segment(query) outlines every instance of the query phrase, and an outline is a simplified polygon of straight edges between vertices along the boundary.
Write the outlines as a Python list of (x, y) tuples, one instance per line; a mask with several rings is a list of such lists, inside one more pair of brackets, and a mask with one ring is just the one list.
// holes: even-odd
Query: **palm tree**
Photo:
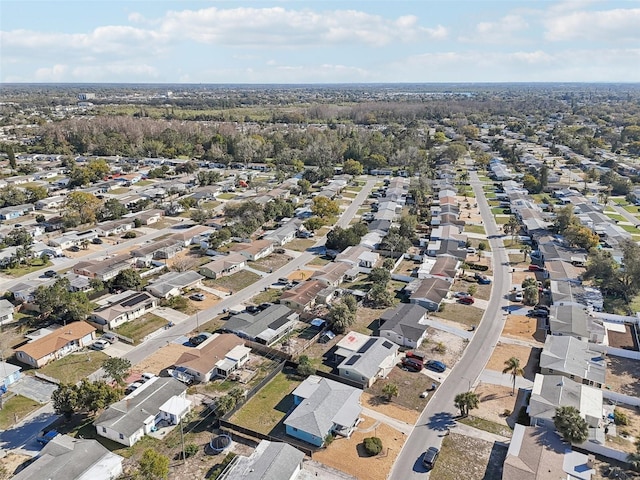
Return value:
[(511, 235), (512, 239), (511, 243), (513, 243), (515, 234), (520, 230), (520, 223), (515, 215), (511, 215), (507, 223), (503, 226), (503, 230), (507, 235)]
[(524, 258), (523, 261), (526, 262), (527, 258), (527, 256), (531, 253), (532, 249), (530, 245), (524, 244), (520, 250), (520, 252), (524, 254)]
[(81, 242), (81, 246), (84, 250), (88, 250), (87, 249), (89, 245), (89, 240), (85, 238)]
[(512, 391), (512, 395), (514, 395), (515, 391), (516, 377), (524, 375), (524, 370), (520, 366), (520, 361), (517, 357), (512, 357), (504, 362), (505, 366), (502, 372), (503, 374), (510, 373), (512, 377), (513, 387)]
[(391, 401), (392, 397), (397, 397), (399, 392), (398, 391), (398, 387), (397, 385), (392, 383), (388, 383), (383, 387), (382, 392), (386, 395), (387, 399), (387, 401)]
[(553, 418), (555, 428), (563, 437), (566, 441), (572, 444), (580, 444), (587, 440), (588, 436), (588, 425), (585, 419), (581, 417), (580, 412), (578, 409), (572, 406), (562, 406), (557, 408), (556, 409), (556, 413)]
[(473, 392), (469, 391), (455, 395), (457, 396), (454, 399), (454, 405), (460, 409), (461, 415), (463, 417), (467, 417), (470, 410), (478, 407), (479, 403), (479, 399), (478, 395)]

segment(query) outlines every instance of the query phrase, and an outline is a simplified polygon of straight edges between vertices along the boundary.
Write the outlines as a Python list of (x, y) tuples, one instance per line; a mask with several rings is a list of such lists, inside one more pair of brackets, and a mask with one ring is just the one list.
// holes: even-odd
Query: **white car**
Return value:
[(522, 302), (523, 300), (523, 294), (521, 291), (514, 293), (514, 301), (517, 302)]
[(94, 349), (99, 350), (103, 350), (111, 344), (106, 340), (100, 339), (98, 339), (90, 346)]

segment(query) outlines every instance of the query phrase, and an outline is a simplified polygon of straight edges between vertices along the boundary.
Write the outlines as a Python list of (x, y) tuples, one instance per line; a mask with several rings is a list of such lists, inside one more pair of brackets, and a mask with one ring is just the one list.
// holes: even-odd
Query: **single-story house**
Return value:
[(239, 253), (232, 253), (225, 255), (217, 256), (210, 262), (201, 266), (199, 269), (199, 273), (205, 277), (214, 279), (231, 275), (245, 268), (247, 260), (247, 258)]
[(569, 336), (550, 335), (545, 338), (545, 343), (540, 356), (540, 373), (544, 375), (563, 375), (577, 382), (599, 388), (605, 384), (606, 368), (606, 363), (602, 353), (590, 350), (588, 342)]
[(35, 204), (35, 210), (52, 209), (57, 209), (63, 206), (66, 201), (67, 197), (64, 195), (58, 195), (39, 200)]
[(503, 468), (502, 480), (531, 480), (554, 479), (581, 480), (590, 480), (595, 471), (590, 464), (589, 456), (571, 449), (570, 445), (564, 442), (556, 432), (544, 428), (527, 426), (516, 423), (514, 427), (513, 433)]
[(17, 218), (24, 215), (29, 212), (34, 211), (34, 204), (21, 204), (23, 205), (9, 206), (0, 208), (0, 220), (9, 220)]
[(209, 236), (216, 230), (212, 227), (201, 225), (197, 225), (187, 229), (178, 233), (173, 234), (170, 239), (180, 243), (185, 247), (194, 244), (200, 244), (204, 240), (208, 240)]
[(362, 410), (360, 403), (361, 390), (341, 383), (314, 375), (312, 375), (305, 379), (292, 393), (294, 402), (294, 409), (284, 421), (285, 428), (288, 435), (319, 447), (323, 446), (326, 438), (329, 434), (349, 437), (356, 427)]
[(401, 347), (418, 348), (424, 339), (426, 338), (428, 325), (425, 322), (428, 314), (428, 310), (417, 304), (401, 304), (396, 307), (385, 312), (380, 316), (379, 336), (390, 340)]
[(112, 235), (117, 235), (125, 232), (131, 230), (134, 226), (134, 220), (131, 218), (122, 218), (124, 219), (115, 220), (101, 223), (96, 226), (95, 230), (100, 237), (104, 237)]
[(91, 313), (90, 318), (92, 321), (109, 329), (113, 329), (127, 322), (138, 318), (153, 309), (157, 306), (157, 299), (146, 292), (137, 292), (128, 290), (119, 294), (113, 295), (104, 301), (104, 306), (99, 307)]
[(411, 293), (409, 299), (410, 303), (417, 304), (431, 311), (437, 311), (441, 303), (446, 297), (452, 284), (448, 281), (441, 278), (431, 277), (415, 282), (415, 287), (411, 283), (406, 287)]
[(322, 269), (315, 272), (311, 278), (322, 282), (327, 286), (332, 286), (337, 287), (344, 279), (346, 272), (352, 267), (348, 264), (343, 262), (332, 262), (325, 265)]
[(177, 425), (190, 411), (191, 401), (186, 399), (187, 386), (181, 382), (171, 377), (156, 377), (149, 380), (123, 399), (109, 406), (94, 422), (97, 434), (126, 446), (132, 446), (144, 436), (155, 429), (158, 424), (166, 423), (170, 425)]
[[(335, 257), (335, 262), (344, 262), (356, 267), (360, 265), (360, 255), (364, 253), (373, 253), (367, 248), (363, 246), (358, 245), (348, 247)], [(373, 268), (371, 266), (366, 268)]]
[(305, 454), (288, 444), (280, 442), (272, 442), (265, 440), (261, 440), (249, 457), (241, 455), (237, 455), (229, 469), (225, 471), (224, 480), (260, 480), (269, 479), (278, 480), (282, 479), (293, 480), (297, 479), (298, 475), (301, 470)]
[(131, 251), (130, 254), (134, 259), (136, 266), (149, 266), (154, 259), (168, 259), (172, 258), (184, 249), (184, 244), (175, 239), (170, 238), (152, 243)]
[(293, 219), (273, 231), (267, 233), (263, 238), (271, 241), (276, 245), (283, 246), (296, 238), (296, 233), (301, 229), (302, 221), (298, 219)]
[[(21, 377), (21, 367), (16, 365), (11, 364), (0, 360), (0, 395), (6, 392), (6, 388), (12, 384), (18, 381)], [(5, 392), (2, 391), (4, 388)]]
[(336, 344), (335, 357), (338, 361), (338, 372), (341, 377), (360, 383), (369, 388), (379, 378), (385, 378), (398, 362), (399, 346), (385, 338), (371, 337), (352, 331)]
[(200, 286), (204, 277), (198, 273), (193, 271), (177, 272), (172, 271), (164, 274), (159, 277), (149, 285), (145, 287), (146, 291), (159, 298), (167, 298), (179, 295), (184, 291), (190, 289)]
[(59, 247), (63, 249), (67, 249), (73, 246), (79, 246), (85, 241), (91, 241), (99, 236), (95, 230), (88, 230), (83, 232), (73, 231), (67, 232), (63, 235), (59, 237), (51, 239), (48, 242), (49, 245), (55, 247)]
[(311, 308), (316, 302), (318, 295), (327, 287), (324, 283), (318, 280), (309, 280), (299, 284), (293, 288), (284, 292), (280, 298), (280, 303), (294, 310), (301, 311)]
[(568, 335), (594, 343), (602, 343), (605, 337), (606, 333), (602, 320), (591, 315), (585, 306), (581, 305), (559, 303), (560, 304), (552, 306), (549, 318), (549, 328), (552, 335)]
[(6, 299), (0, 299), (0, 325), (11, 323), (13, 321), (14, 305)]
[(233, 372), (241, 367), (249, 360), (250, 348), (244, 345), (245, 341), (233, 334), (215, 334), (195, 348), (190, 349), (182, 354), (175, 363), (175, 367), (182, 367), (185, 372), (193, 376), (195, 381), (202, 382), (207, 382), (216, 377), (226, 378)]
[(232, 246), (231, 250), (241, 254), (251, 261), (256, 261), (273, 253), (274, 245), (272, 241), (265, 239), (257, 240), (248, 245), (243, 243)]
[(114, 480), (121, 477), (123, 470), (123, 457), (111, 452), (97, 441), (92, 439), (75, 438), (67, 435), (57, 435), (45, 445), (32, 462), (13, 477), (14, 480)]
[(246, 338), (255, 342), (267, 345), (271, 345), (276, 342), (290, 332), (298, 319), (300, 314), (283, 305), (272, 305), (265, 309), (254, 315), (247, 313), (247, 312), (232, 316), (223, 326), (224, 330), (235, 334), (242, 338)]
[(128, 255), (124, 254), (102, 260), (103, 261), (81, 261), (75, 264), (73, 268), (73, 272), (78, 275), (81, 275), (90, 278), (95, 278), (104, 282), (114, 278), (122, 271), (132, 268), (131, 259)]
[(62, 327), (57, 328), (41, 338), (35, 339), (16, 349), (16, 359), (21, 362), (36, 368), (40, 368), (50, 362), (63, 357), (75, 351), (91, 344), (95, 338), (95, 334), (96, 328), (85, 321), (81, 321), (68, 324)]

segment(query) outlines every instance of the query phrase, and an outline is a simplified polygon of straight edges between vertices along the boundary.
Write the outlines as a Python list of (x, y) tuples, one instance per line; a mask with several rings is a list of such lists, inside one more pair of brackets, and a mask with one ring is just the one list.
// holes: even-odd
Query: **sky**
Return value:
[(273, 84), (487, 82), (640, 82), (640, 0), (506, 0), (496, 1), (474, 0), (255, 0), (129, 0), (0, 0), (0, 83), (228, 83)]

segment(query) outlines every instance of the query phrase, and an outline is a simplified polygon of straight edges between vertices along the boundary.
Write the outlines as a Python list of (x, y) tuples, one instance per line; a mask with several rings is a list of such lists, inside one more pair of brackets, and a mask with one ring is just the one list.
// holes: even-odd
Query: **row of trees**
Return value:
[(635, 295), (640, 292), (640, 245), (631, 240), (625, 240), (619, 245), (622, 252), (622, 260), (620, 264), (614, 259), (609, 251), (595, 249), (590, 252), (588, 264), (583, 276), (584, 280), (590, 280), (596, 284), (605, 295), (621, 298), (628, 304)]
[(29, 185), (19, 188), (13, 185), (7, 185), (6, 187), (0, 188), (0, 208), (3, 207), (14, 206), (26, 204), (33, 204), (49, 196), (48, 190), (43, 186), (33, 185)]
[(597, 247), (600, 241), (599, 237), (589, 228), (582, 225), (573, 210), (573, 205), (568, 205), (561, 208), (556, 211), (556, 217), (552, 226), (553, 231), (562, 235), (567, 242), (571, 245), (588, 250)]

